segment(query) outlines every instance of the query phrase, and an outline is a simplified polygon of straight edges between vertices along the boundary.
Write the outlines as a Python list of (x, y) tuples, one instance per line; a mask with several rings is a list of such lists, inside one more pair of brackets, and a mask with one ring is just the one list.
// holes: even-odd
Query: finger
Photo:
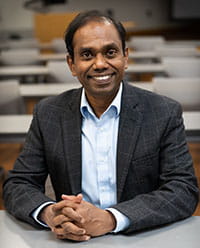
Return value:
[(77, 235), (84, 235), (86, 234), (86, 230), (85, 229), (78, 226), (71, 222), (66, 222), (61, 225), (61, 226), (63, 229), (65, 233), (69, 233)]
[(66, 222), (64, 223), (60, 226), (56, 227), (53, 228), (52, 231), (53, 232), (57, 235), (65, 235), (71, 233), (75, 235), (85, 235), (86, 233), (85, 229), (79, 227), (74, 224), (75, 223), (70, 222)]
[(88, 241), (91, 237), (87, 235), (83, 235), (79, 236), (72, 234), (68, 234), (64, 235), (57, 235), (57, 238), (60, 239), (67, 239), (75, 241)]
[(53, 211), (54, 211), (56, 212), (61, 210), (65, 207), (71, 207), (75, 209), (77, 205), (77, 204), (70, 200), (63, 200), (59, 202), (54, 204), (52, 207)]
[(53, 221), (53, 224), (55, 227), (60, 225), (65, 222), (71, 221), (72, 220), (64, 215), (59, 215), (55, 217), (54, 216), (52, 223)]
[(62, 214), (64, 215), (68, 218), (73, 221), (75, 221), (79, 223), (84, 223), (84, 218), (72, 208), (68, 207), (64, 207), (62, 210)]
[(66, 195), (64, 194), (61, 196), (63, 200), (70, 200), (76, 202), (76, 203), (80, 203), (81, 202), (83, 198), (82, 194), (78, 194), (77, 196), (71, 195)]

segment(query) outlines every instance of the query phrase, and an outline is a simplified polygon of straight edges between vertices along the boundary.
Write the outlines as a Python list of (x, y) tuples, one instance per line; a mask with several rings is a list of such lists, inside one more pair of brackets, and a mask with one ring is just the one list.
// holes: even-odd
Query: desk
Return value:
[[(19, 86), (21, 95), (26, 98), (39, 98), (46, 97), (50, 96), (57, 95), (63, 92), (74, 88), (78, 88), (81, 87), (81, 84), (77, 83), (78, 84), (72, 83), (58, 83), (54, 82), (56, 83), (47, 84), (41, 83), (43, 84), (22, 84)], [(153, 83), (145, 82), (135, 82), (129, 84), (138, 87), (151, 91), (153, 91)]]
[(158, 57), (158, 56), (155, 51), (133, 51), (129, 52), (129, 58), (136, 59), (157, 59)]
[(29, 128), (32, 119), (32, 115), (0, 115), (0, 142), (3, 143), (23, 143), (27, 132)]
[(39, 56), (39, 60), (43, 62), (49, 61), (52, 60), (66, 60), (66, 53), (51, 53), (49, 54), (40, 54)]
[[(158, 58), (158, 55), (153, 51), (133, 51), (135, 52), (130, 52), (129, 54), (129, 58), (138, 59), (147, 59), (145, 58), (149, 59), (153, 59)], [(52, 60), (66, 60), (66, 53), (52, 53), (50, 54), (40, 54), (39, 56), (39, 60), (43, 62), (49, 61)]]
[(20, 222), (13, 217), (9, 215), (4, 211), (0, 211), (0, 240), (2, 248), (46, 248), (44, 247), (53, 248), (68, 248), (66, 247), (91, 248), (128, 248), (199, 248), (200, 240), (199, 229), (200, 231), (200, 217), (194, 216), (182, 221), (177, 222), (173, 224), (158, 228), (148, 231), (136, 233), (128, 236), (118, 234), (116, 235), (107, 235), (95, 238), (85, 242), (73, 242), (65, 240), (59, 240), (55, 238), (53, 233), (49, 231), (35, 229), (31, 226), (25, 223)]
[(200, 112), (198, 111), (187, 111), (183, 112), (183, 117), (186, 131), (186, 135), (187, 141), (192, 143), (197, 142), (199, 143), (200, 141)]
[(81, 84), (77, 83), (78, 84), (72, 83), (53, 83), (49, 84), (21, 84), (20, 87), (20, 92), (23, 97), (27, 97), (38, 98), (46, 97), (54, 95), (57, 95), (63, 92), (74, 88), (78, 88), (81, 87)]
[[(47, 66), (3, 66), (5, 67), (0, 67), (0, 76), (31, 76), (48, 75), (50, 72)], [(127, 69), (126, 69), (125, 73), (156, 73), (163, 72), (165, 71), (164, 66), (162, 63), (156, 63), (152, 64), (129, 64)]]
[(143, 64), (139, 64), (135, 63), (137, 64), (132, 63), (134, 64), (129, 64), (127, 70), (126, 68), (125, 73), (161, 73), (165, 72), (165, 68), (163, 64), (161, 63), (157, 63)]
[[(9, 142), (20, 143), (22, 143), (18, 141), (24, 141), (25, 137), (30, 125), (32, 117), (32, 115), (0, 115), (0, 142), (3, 143)], [(183, 112), (183, 116), (186, 130), (187, 137), (187, 141), (190, 142), (200, 142), (200, 112), (196, 111), (197, 112)]]
[(0, 76), (21, 76), (38, 75), (47, 75), (49, 73), (49, 69), (45, 66), (2, 66), (4, 67), (0, 67)]

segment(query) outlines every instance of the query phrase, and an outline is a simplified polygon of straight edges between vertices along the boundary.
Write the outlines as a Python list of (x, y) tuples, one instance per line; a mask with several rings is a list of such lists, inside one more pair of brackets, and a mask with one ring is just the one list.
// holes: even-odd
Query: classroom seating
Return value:
[(77, 78), (72, 76), (70, 69), (69, 69), (66, 61), (50, 61), (47, 63), (47, 67), (49, 71), (48, 80), (47, 78), (48, 82), (70, 83), (74, 83), (73, 82), (77, 84), (79, 82)]
[(40, 62), (39, 57), (39, 53), (38, 49), (8, 49), (10, 50), (5, 50), (1, 52), (0, 60), (3, 66), (4, 65), (17, 65), (15, 66), (24, 65), (32, 65), (39, 64)]
[(133, 49), (133, 50), (140, 51), (150, 51), (154, 50), (156, 46), (160, 46), (164, 44), (165, 42), (165, 40), (163, 36), (134, 36), (130, 38), (129, 43), (129, 47)]
[(200, 58), (188, 57), (163, 57), (162, 60), (163, 65), (166, 73), (169, 77), (200, 77)]
[(52, 49), (53, 49), (55, 53), (66, 53), (67, 51), (66, 46), (64, 40), (65, 39), (60, 38), (56, 38), (52, 40), (51, 43)]
[(197, 52), (197, 48), (194, 46), (175, 45), (174, 45), (161, 45), (163, 46), (159, 46), (155, 47), (155, 52), (158, 56), (159, 57), (192, 57), (196, 56)]
[(200, 77), (198, 78), (178, 78), (158, 77), (154, 77), (152, 81), (153, 81), (154, 88), (154, 92), (161, 94), (174, 99), (180, 103), (185, 111), (189, 111), (200, 110)]
[(20, 93), (19, 84), (20, 83), (16, 80), (7, 80), (3, 81), (0, 81), (0, 115), (5, 115), (20, 114), (24, 114), (26, 113), (26, 109), (25, 104), (23, 98)]

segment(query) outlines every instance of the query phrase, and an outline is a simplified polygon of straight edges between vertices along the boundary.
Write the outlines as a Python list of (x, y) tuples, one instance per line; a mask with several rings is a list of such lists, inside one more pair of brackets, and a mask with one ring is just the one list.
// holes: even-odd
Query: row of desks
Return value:
[[(154, 59), (158, 58), (158, 55), (153, 51), (136, 51), (132, 52), (129, 52), (129, 58), (136, 59)], [(53, 53), (49, 54), (40, 54), (39, 56), (39, 60), (43, 62), (49, 61), (52, 60), (65, 60), (66, 58), (66, 53)], [(200, 55), (200, 52), (197, 51), (197, 57), (199, 53)]]
[[(3, 77), (10, 76), (27, 76), (31, 75), (32, 76), (47, 75), (51, 72), (47, 66), (43, 65), (34, 65), (30, 66), (6, 66), (0, 67), (0, 76), (5, 76)], [(163, 64), (161, 63), (154, 63), (150, 64), (129, 64), (129, 65), (125, 72), (128, 73), (156, 73), (165, 72), (165, 69)]]
[[(32, 115), (2, 116), (0, 118), (0, 142), (15, 142), (24, 141), (25, 136), (28, 130), (32, 117)], [(67, 90), (74, 88), (78, 88), (81, 86), (78, 82), (77, 84), (71, 83), (62, 84), (55, 83), (53, 84), (26, 84), (28, 85), (20, 84), (20, 91), (21, 95), (25, 98), (41, 98), (53, 95), (57, 95)], [(183, 116), (185, 124), (186, 129), (187, 139), (190, 142), (200, 142), (200, 112), (195, 111), (193, 112), (183, 112)], [(151, 91), (155, 90), (153, 84), (154, 83), (136, 82), (134, 83), (129, 83), (135, 86)]]
[[(129, 54), (129, 58), (134, 59), (159, 59), (159, 57), (156, 51), (130, 51)], [(52, 60), (65, 60), (66, 58), (66, 53), (53, 53), (51, 54), (40, 54), (39, 56), (39, 60), (44, 62)], [(200, 50), (196, 50), (196, 54), (195, 54), (197, 57), (200, 56)]]
[[(41, 66), (8, 66), (0, 67), (0, 76), (14, 76), (33, 75), (46, 75), (50, 73), (49, 67), (40, 65)], [(129, 64), (128, 68), (126, 69), (126, 73), (151, 73), (151, 72), (155, 73), (164, 72), (165, 70), (164, 65), (161, 63), (157, 63), (153, 64)]]
[[(22, 96), (25, 98), (39, 98), (46, 97), (54, 95), (57, 95), (63, 92), (74, 88), (78, 88), (81, 87), (81, 84), (77, 82), (77, 84), (75, 83), (58, 83), (54, 82), (56, 83), (51, 83), (47, 84), (43, 83), (39, 84), (20, 84), (19, 88), (21, 96)], [(153, 83), (149, 82), (133, 82), (135, 83), (130, 83), (130, 84), (141, 88), (146, 90), (153, 91), (154, 91), (154, 88)]]
[[(0, 115), (0, 142), (2, 143), (11, 142), (19, 143), (23, 143), (28, 130), (32, 119), (32, 115)], [(200, 112), (195, 111), (193, 112), (183, 112), (183, 117), (186, 130), (186, 133), (188, 142), (200, 142)]]

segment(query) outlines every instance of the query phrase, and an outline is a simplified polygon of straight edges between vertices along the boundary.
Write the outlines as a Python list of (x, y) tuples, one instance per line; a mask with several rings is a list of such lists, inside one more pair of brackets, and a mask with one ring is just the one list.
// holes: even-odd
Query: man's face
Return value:
[(92, 98), (101, 98), (105, 97), (109, 99), (113, 99), (118, 91), (120, 83), (122, 80), (125, 68), (127, 67), (128, 53), (127, 48), (124, 55), (122, 48), (122, 43), (120, 39), (119, 35), (114, 25), (107, 21), (101, 22), (92, 21), (80, 28), (75, 32), (73, 40), (74, 52), (74, 60), (68, 57), (68, 63), (73, 75), (78, 77), (79, 80), (85, 89), (88, 100)]

